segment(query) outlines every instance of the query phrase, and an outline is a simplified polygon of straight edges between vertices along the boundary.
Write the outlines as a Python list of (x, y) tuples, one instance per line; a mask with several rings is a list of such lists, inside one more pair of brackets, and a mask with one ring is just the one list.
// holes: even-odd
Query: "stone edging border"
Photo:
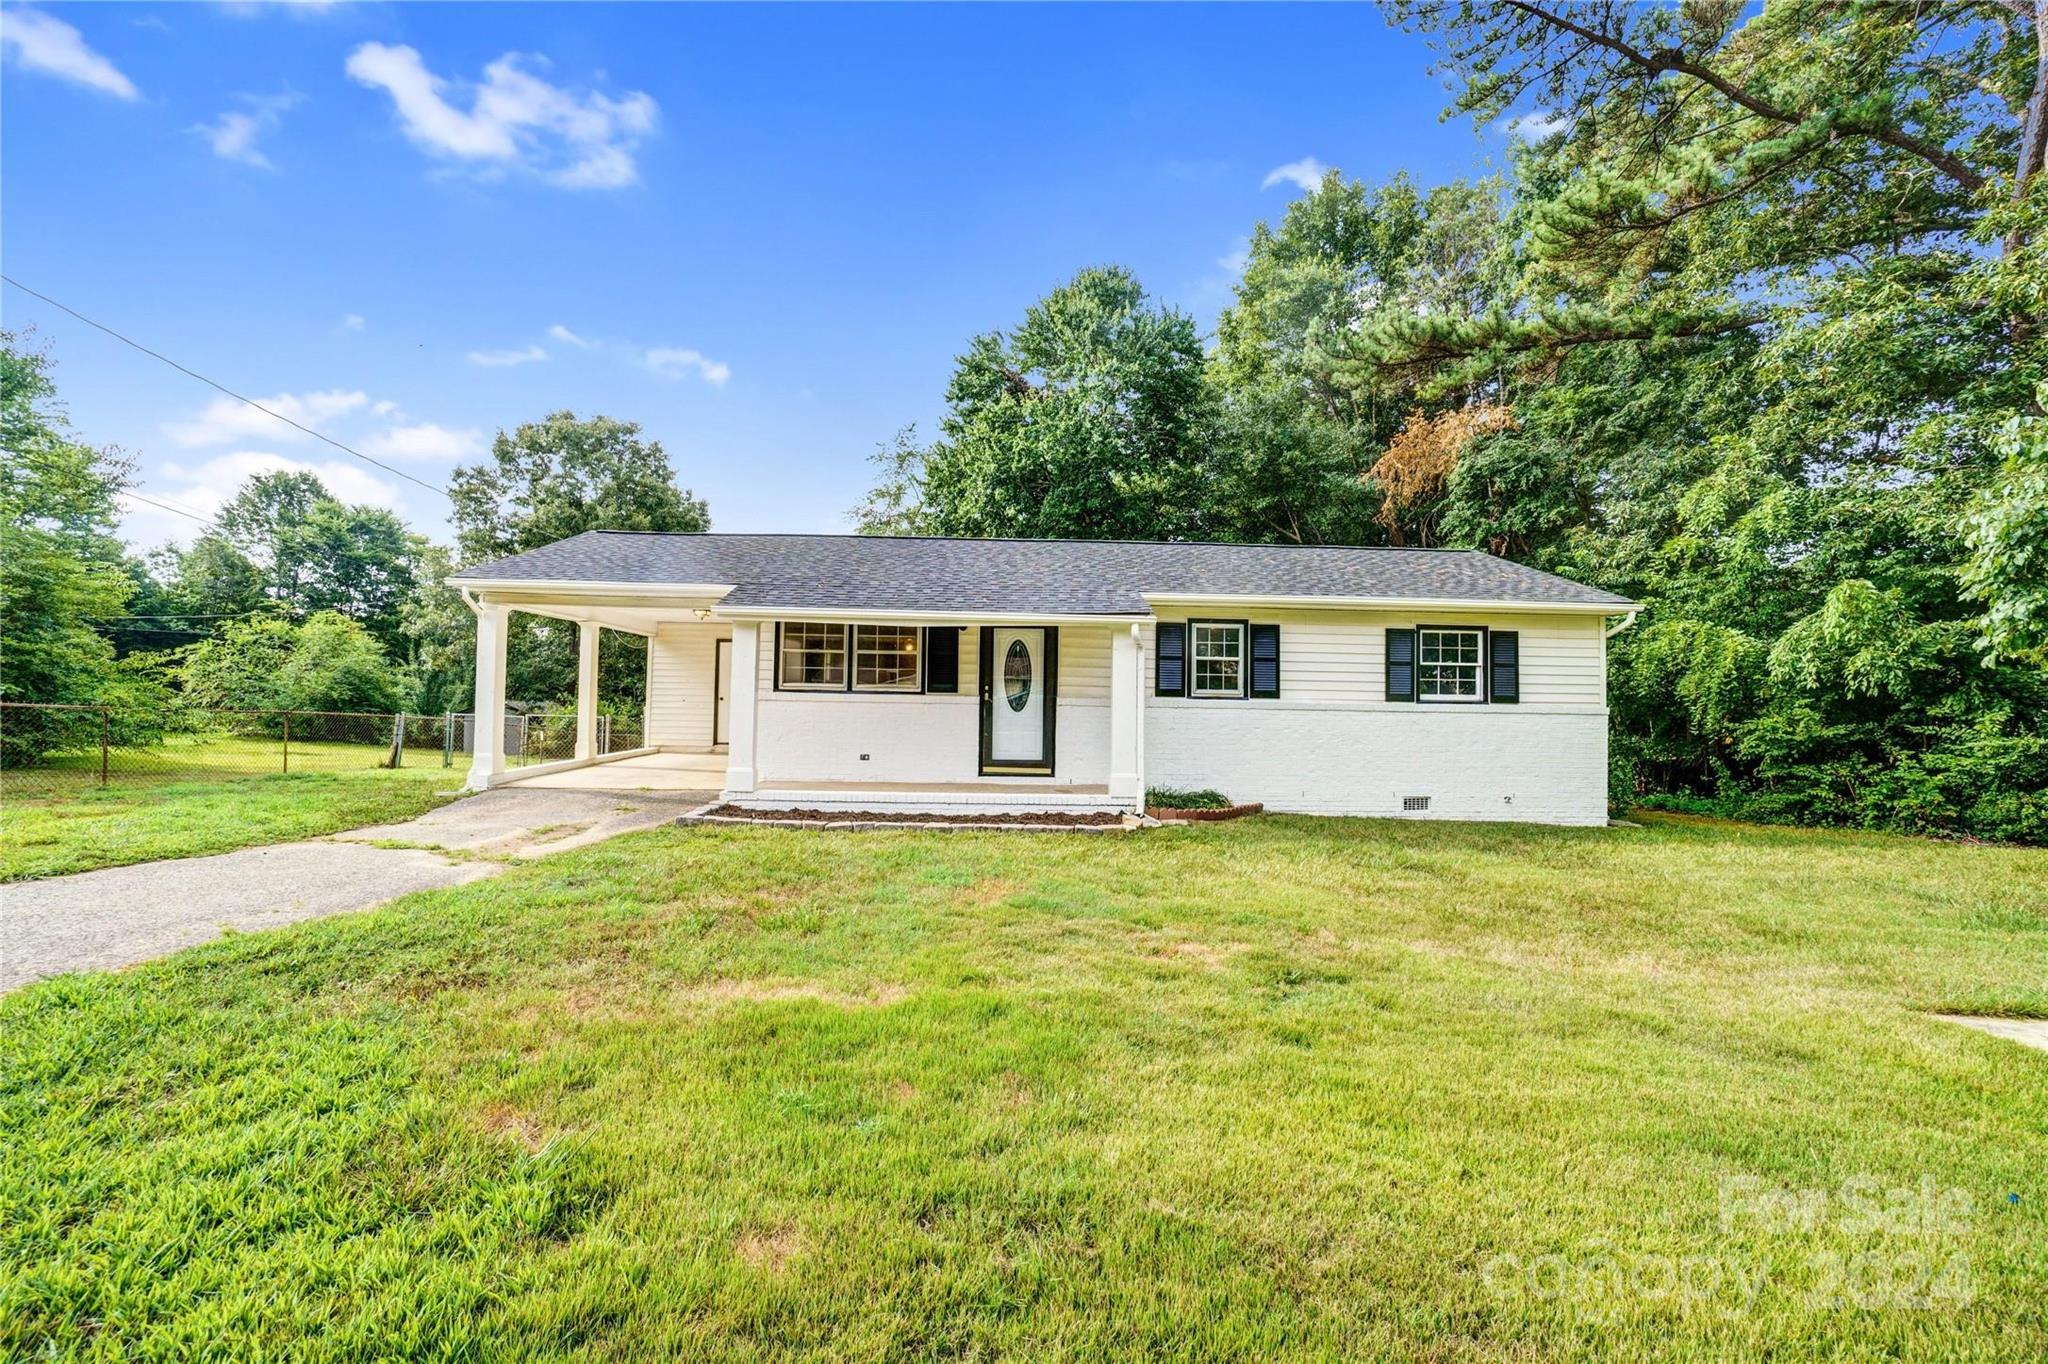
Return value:
[(717, 802), (679, 816), (674, 822), (679, 826), (708, 825), (777, 828), (843, 832), (875, 830), (970, 831), (1098, 834), (1120, 834), (1156, 826), (1157, 821), (1147, 818), (1106, 825), (1041, 824), (1020, 821), (1016, 823), (967, 823), (948, 821), (939, 815), (926, 820), (907, 819), (886, 821), (763, 819), (708, 814)]
[(1219, 808), (1189, 809), (1150, 806), (1146, 807), (1146, 814), (1149, 818), (1163, 822), (1209, 822), (1233, 819), (1261, 813), (1265, 810), (1262, 801)]

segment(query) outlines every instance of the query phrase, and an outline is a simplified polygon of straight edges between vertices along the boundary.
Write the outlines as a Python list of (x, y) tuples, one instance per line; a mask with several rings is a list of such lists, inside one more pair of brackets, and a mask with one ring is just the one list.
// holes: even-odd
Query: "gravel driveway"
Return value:
[(410, 892), (459, 884), (498, 874), (514, 859), (540, 856), (665, 823), (715, 797), (716, 792), (612, 792), (508, 788), (469, 797), (407, 821), (340, 833), (321, 839), (251, 848), (220, 855), (132, 865), (0, 887), (0, 992), (44, 976), (130, 965), (213, 939), (229, 928), (245, 932), (373, 906)]

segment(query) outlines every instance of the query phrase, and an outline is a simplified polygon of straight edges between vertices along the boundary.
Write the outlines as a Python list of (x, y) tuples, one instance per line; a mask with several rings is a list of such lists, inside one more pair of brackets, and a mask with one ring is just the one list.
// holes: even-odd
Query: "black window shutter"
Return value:
[(1411, 628), (1386, 630), (1386, 700), (1410, 702), (1415, 701), (1415, 630)]
[(1186, 694), (1186, 624), (1178, 622), (1160, 622), (1156, 631), (1155, 693), (1164, 696), (1181, 696)]
[(1254, 698), (1278, 698), (1280, 694), (1280, 627), (1276, 624), (1253, 624), (1249, 627), (1250, 639), (1250, 684), (1249, 695)]
[(1519, 703), (1519, 656), (1518, 631), (1493, 631), (1490, 635), (1490, 686), (1491, 700), (1496, 703)]
[(925, 631), (925, 688), (928, 693), (952, 694), (958, 691), (960, 628), (946, 626), (942, 627), (928, 627)]

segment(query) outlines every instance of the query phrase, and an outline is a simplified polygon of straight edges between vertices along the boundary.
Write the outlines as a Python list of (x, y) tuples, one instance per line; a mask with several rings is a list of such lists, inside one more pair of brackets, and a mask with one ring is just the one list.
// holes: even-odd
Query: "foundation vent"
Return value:
[(1424, 811), (1430, 809), (1430, 796), (1408, 796), (1403, 798), (1402, 807), (1405, 812)]

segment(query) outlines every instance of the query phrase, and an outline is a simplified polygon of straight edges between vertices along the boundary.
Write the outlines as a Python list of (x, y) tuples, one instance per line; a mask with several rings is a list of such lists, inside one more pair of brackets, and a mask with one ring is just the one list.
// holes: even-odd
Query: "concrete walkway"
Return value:
[(127, 966), (211, 940), (230, 928), (245, 932), (373, 906), (414, 891), (460, 884), (497, 874), (513, 860), (541, 856), (666, 823), (716, 796), (716, 792), (536, 790), (513, 787), (469, 797), (405, 822), (344, 832), (321, 839), (251, 848), (220, 855), (132, 865), (0, 887), (0, 992), (55, 974)]
[(1941, 1014), (1934, 1017), (2023, 1045), (2048, 1052), (2048, 1020)]

